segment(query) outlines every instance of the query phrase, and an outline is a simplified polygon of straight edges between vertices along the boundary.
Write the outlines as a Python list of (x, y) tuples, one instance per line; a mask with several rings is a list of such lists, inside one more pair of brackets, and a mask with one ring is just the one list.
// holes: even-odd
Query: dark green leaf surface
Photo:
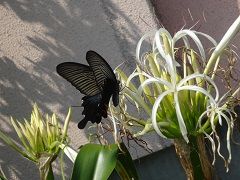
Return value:
[(52, 164), (51, 166), (50, 164), (49, 169), (47, 177), (47, 180), (54, 180), (54, 176), (52, 168)]
[(121, 150), (119, 152), (117, 160), (116, 168), (115, 168), (118, 174), (121, 178), (123, 180), (138, 180), (139, 178), (135, 167), (132, 159), (131, 156), (126, 147), (123, 143), (120, 144)]

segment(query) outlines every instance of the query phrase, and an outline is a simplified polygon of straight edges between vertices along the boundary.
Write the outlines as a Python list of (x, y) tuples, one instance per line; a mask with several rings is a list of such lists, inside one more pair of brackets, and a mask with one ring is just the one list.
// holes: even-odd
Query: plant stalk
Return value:
[(56, 158), (57, 156), (56, 155), (50, 156), (46, 154), (42, 154), (40, 158), (39, 163), (37, 164), (38, 166), (40, 178), (40, 180), (54, 180), (54, 177), (52, 167), (52, 163)]
[(210, 180), (214, 179), (213, 176), (214, 178), (213, 168), (209, 160), (205, 146), (204, 138), (203, 134), (198, 136), (193, 136), (189, 137), (190, 142), (188, 144), (183, 138), (175, 139), (174, 142), (176, 152), (185, 171), (188, 180)]

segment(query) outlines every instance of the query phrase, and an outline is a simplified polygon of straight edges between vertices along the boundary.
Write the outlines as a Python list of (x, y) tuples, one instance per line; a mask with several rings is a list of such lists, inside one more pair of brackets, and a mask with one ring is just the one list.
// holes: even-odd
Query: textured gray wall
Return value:
[[(44, 113), (56, 112), (63, 121), (69, 105), (80, 105), (81, 94), (63, 79), (56, 74), (55, 69), (56, 65), (65, 61), (72, 61), (85, 63), (85, 52), (90, 49), (97, 51), (114, 67), (124, 61), (127, 65), (126, 72), (133, 68), (134, 56), (136, 44), (139, 38), (146, 32), (157, 27), (157, 23), (153, 14), (153, 8), (149, 2), (144, 0), (98, 0), (94, 1), (84, 0), (0, 0), (0, 128), (15, 138), (17, 137), (10, 127), (9, 115), (19, 119), (29, 116), (33, 102), (37, 102)], [(187, 1), (171, 1), (152, 0), (157, 15), (166, 28), (173, 32), (181, 28), (184, 23), (183, 18), (187, 19), (187, 27), (191, 27), (197, 20), (201, 18), (201, 24), (195, 28), (211, 34), (219, 40), (228, 27), (239, 13), (238, 1), (229, 0), (219, 1)], [(140, 159), (136, 163), (142, 179), (171, 179), (175, 178), (184, 179), (184, 175), (174, 152), (173, 148), (168, 148), (160, 152)], [(38, 179), (38, 173), (31, 162), (24, 159), (0, 142), (0, 164), (9, 179)], [(77, 129), (77, 122), (82, 118), (81, 109), (75, 108), (73, 112), (73, 120), (70, 124), (69, 134), (72, 141), (71, 145), (75, 148), (87, 142), (86, 131)], [(239, 146), (233, 149), (233, 160), (230, 173), (226, 174), (221, 160), (217, 165), (219, 174), (222, 179), (239, 179), (238, 167), (239, 161), (237, 153), (240, 153)], [(169, 144), (152, 134), (144, 137), (155, 151)], [(130, 148), (134, 158), (148, 154), (141, 149)], [(67, 166), (66, 171), (70, 175), (71, 163), (66, 160)], [(189, 17), (188, 7), (193, 15), (194, 21)], [(207, 23), (202, 18), (203, 10), (207, 19)], [(55, 168), (55, 173), (60, 175), (59, 169)], [(238, 38), (235, 42), (239, 42)]]
[[(142, 35), (149, 30), (157, 27), (152, 11), (153, 9), (147, 1), (121, 0), (100, 0), (96, 1), (82, 0), (0, 0), (0, 128), (16, 139), (16, 135), (11, 129), (9, 118), (11, 116), (20, 120), (25, 117), (29, 117), (34, 102), (36, 102), (45, 113), (56, 112), (63, 121), (69, 106), (74, 105), (80, 105), (82, 95), (67, 82), (56, 74), (55, 69), (56, 65), (65, 61), (74, 61), (86, 64), (85, 53), (90, 49), (99, 52), (102, 56), (106, 58), (111, 66), (114, 67), (123, 62), (127, 62), (125, 67), (127, 71), (133, 68), (135, 49), (137, 42)], [(38, 173), (34, 165), (21, 157), (15, 152), (0, 142), (0, 164), (9, 179), (38, 179)], [(71, 139), (71, 145), (75, 148), (87, 142), (86, 131), (77, 129), (77, 123), (82, 117), (80, 108), (73, 108), (73, 120), (70, 124), (69, 135)], [(160, 149), (166, 145), (158, 136), (149, 136), (144, 138), (150, 143), (150, 147), (156, 150)], [(130, 148), (134, 158), (149, 154), (140, 148)], [(70, 173), (71, 167), (71, 163), (67, 160), (67, 172)], [(60, 173), (58, 169), (54, 171), (59, 175)]]

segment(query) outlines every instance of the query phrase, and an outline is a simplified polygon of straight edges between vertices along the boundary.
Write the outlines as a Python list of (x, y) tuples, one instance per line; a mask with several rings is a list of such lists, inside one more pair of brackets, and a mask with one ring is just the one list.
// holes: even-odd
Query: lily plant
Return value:
[(23, 123), (22, 121), (14, 120), (11, 116), (11, 122), (17, 134), (20, 141), (21, 146), (11, 138), (4, 133), (0, 131), (0, 138), (8, 145), (15, 150), (24, 157), (33, 162), (38, 166), (39, 171), (41, 180), (49, 180), (54, 179), (52, 168), (52, 163), (58, 156), (61, 149), (60, 146), (63, 143), (67, 144), (67, 130), (71, 115), (71, 110), (70, 108), (67, 114), (63, 128), (61, 128), (59, 121), (55, 114), (53, 112), (52, 116), (47, 115), (44, 118), (37, 105), (34, 103), (33, 109), (30, 120), (24, 119)]
[[(129, 77), (118, 67), (116, 70), (123, 86), (123, 89), (119, 108), (110, 107), (115, 118), (121, 121), (128, 129), (132, 130), (135, 136), (142, 135), (150, 131), (155, 130), (158, 135), (164, 138), (174, 139), (175, 146), (183, 146), (183, 141), (189, 147), (191, 153), (191, 148), (200, 150), (200, 146), (198, 137), (204, 137), (210, 141), (213, 153), (213, 159), (212, 164), (215, 164), (215, 152), (224, 159), (227, 171), (232, 157), (231, 154), (230, 137), (233, 129), (234, 119), (233, 105), (229, 103), (237, 96), (240, 87), (232, 88), (224, 94), (220, 95), (219, 86), (215, 81), (216, 76), (220, 66), (220, 62), (226, 54), (229, 59), (235, 56), (228, 56), (228, 54), (235, 55), (234, 51), (229, 49), (229, 44), (240, 29), (240, 15), (228, 30), (219, 43), (207, 34), (189, 29), (183, 29), (179, 31), (173, 36), (164, 28), (145, 34), (138, 43), (136, 50), (137, 67)], [(221, 145), (219, 136), (216, 129), (223, 124), (224, 120), (227, 125), (227, 132), (226, 136), (228, 153), (227, 159), (220, 152)], [(137, 117), (128, 112), (127, 105), (127, 100), (134, 104), (138, 110), (143, 109), (147, 116), (146, 120)], [(196, 171), (202, 171), (202, 176), (197, 176), (197, 172), (193, 169), (191, 176), (196, 179), (206, 178), (212, 175), (206, 175), (203, 168)], [(209, 41), (212, 46), (211, 51), (207, 54), (201, 39)], [(144, 41), (151, 39), (151, 49), (147, 51), (143, 52)], [(139, 131), (134, 131), (136, 126), (143, 128)], [(203, 166), (203, 160), (200, 156), (199, 163)], [(201, 153), (195, 152), (196, 157)], [(195, 168), (193, 163), (191, 168)], [(204, 157), (207, 157), (204, 149), (205, 154)], [(192, 156), (190, 155), (190, 161)]]

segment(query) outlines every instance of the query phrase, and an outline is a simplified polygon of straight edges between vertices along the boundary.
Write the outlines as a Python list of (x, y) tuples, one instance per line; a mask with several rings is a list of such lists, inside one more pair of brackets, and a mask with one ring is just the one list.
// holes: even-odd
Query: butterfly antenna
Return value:
[(75, 106), (70, 106), (73, 107), (83, 107), (79, 105), (73, 105)]

